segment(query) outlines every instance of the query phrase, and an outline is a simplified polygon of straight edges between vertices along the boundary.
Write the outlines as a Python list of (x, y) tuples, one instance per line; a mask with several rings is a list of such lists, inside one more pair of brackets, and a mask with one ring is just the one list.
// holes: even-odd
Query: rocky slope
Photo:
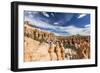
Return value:
[(43, 61), (58, 60), (64, 60), (65, 56), (64, 53), (65, 55), (64, 50), (64, 48), (63, 47), (59, 47), (59, 45), (54, 45), (53, 42), (49, 42), (55, 39), (55, 37), (53, 33), (45, 32), (40, 30), (36, 28), (34, 28), (28, 24), (25, 24), (24, 27), (24, 60), (25, 62), (36, 61)]
[(53, 33), (44, 31), (40, 29), (35, 26), (33, 26), (27, 22), (25, 22), (24, 27), (24, 50), (25, 48), (24, 53), (24, 60), (25, 62), (38, 61), (44, 61), (63, 60), (68, 59), (66, 60), (70, 59), (68, 60), (73, 59), (89, 59), (90, 57), (90, 37), (88, 36), (72, 35), (74, 36), (57, 36), (54, 34)]

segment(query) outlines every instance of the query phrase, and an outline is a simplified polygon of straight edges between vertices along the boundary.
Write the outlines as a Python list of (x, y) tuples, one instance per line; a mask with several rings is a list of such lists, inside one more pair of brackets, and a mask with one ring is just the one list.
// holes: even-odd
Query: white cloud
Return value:
[(29, 21), (31, 24), (41, 28), (48, 28), (53, 29), (56, 28), (52, 25), (48, 24), (48, 23), (37, 20), (26, 17), (25, 16), (25, 21)]
[(69, 33), (70, 35), (74, 35), (78, 34), (83, 35), (90, 35), (90, 27), (84, 28), (80, 28), (73, 26), (69, 26), (65, 28), (67, 29), (65, 31)]
[(56, 16), (52, 13), (50, 14), (54, 17)]
[(27, 14), (28, 12), (28, 17), (33, 18), (34, 16), (35, 15), (39, 13), (37, 12), (28, 11)]
[(72, 35), (79, 34), (81, 30), (81, 29), (74, 26), (68, 26), (68, 28), (67, 26), (65, 31), (70, 33)]
[(40, 12), (32, 11), (26, 11), (26, 13), (31, 14), (38, 14)]
[(78, 18), (81, 18), (87, 15), (88, 14), (81, 14), (81, 16), (80, 14)]
[(55, 25), (60, 24), (58, 22), (54, 22)]
[(27, 12), (26, 10), (26, 13), (31, 14), (33, 13), (30, 11)]
[[(35, 20), (35, 19), (30, 19), (30, 18), (25, 17), (25, 21), (30, 21), (31, 24), (41, 28), (44, 28), (43, 30), (45, 29), (48, 29), (48, 28), (51, 29), (51, 30), (47, 30), (48, 32), (52, 32), (55, 33), (55, 35), (63, 35), (64, 36), (66, 35), (66, 36), (70, 36), (70, 35), (76, 35), (76, 34), (80, 34), (80, 35), (90, 35), (90, 24), (86, 25), (84, 28), (75, 27), (76, 26), (70, 25), (70, 26), (62, 27), (62, 26), (54, 26), (52, 24), (49, 24), (45, 22), (43, 22), (38, 20)], [(58, 33), (56, 31), (58, 31), (58, 32), (65, 32), (69, 34), (64, 34), (64, 33)], [(54, 30), (57, 30), (54, 32)], [(53, 30), (53, 31), (52, 30)]]
[(92, 26), (89, 24), (88, 24), (83, 27), (87, 27), (85, 28)]
[(48, 13), (46, 12), (42, 12), (43, 15), (47, 17), (50, 17)]
[(28, 22), (32, 23), (32, 20), (28, 17), (25, 16), (24, 21), (30, 21)]

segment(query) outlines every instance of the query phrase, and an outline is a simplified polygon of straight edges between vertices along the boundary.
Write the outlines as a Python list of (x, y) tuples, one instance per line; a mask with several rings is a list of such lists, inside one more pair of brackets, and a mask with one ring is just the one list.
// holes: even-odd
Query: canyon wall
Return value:
[(45, 31), (44, 31), (34, 25), (30, 24), (29, 22), (25, 22), (24, 27), (24, 60), (25, 62), (36, 61), (54, 61), (63, 60), (67, 59), (65, 60), (76, 59), (89, 59), (90, 57), (90, 36), (82, 36), (78, 35), (66, 36), (57, 36), (53, 33)]
[(36, 61), (49, 61), (56, 60), (54, 61), (59, 60), (64, 60), (65, 58), (64, 48), (63, 45), (59, 46), (59, 44), (57, 44), (55, 45), (53, 41), (54, 40), (56, 40), (54, 34), (49, 32), (41, 31), (40, 29), (36, 28), (35, 28), (32, 26), (31, 26), (28, 22), (24, 24), (24, 60), (25, 62)]

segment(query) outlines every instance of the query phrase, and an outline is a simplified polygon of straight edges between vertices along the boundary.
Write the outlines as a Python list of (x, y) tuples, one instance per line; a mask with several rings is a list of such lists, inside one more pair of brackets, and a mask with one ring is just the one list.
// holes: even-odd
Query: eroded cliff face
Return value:
[(90, 36), (82, 36), (78, 35), (72, 36), (57, 36), (54, 34), (50, 32), (44, 31), (40, 29), (35, 26), (33, 26), (27, 22), (25, 22), (24, 27), (24, 60), (25, 62), (40, 61), (56, 61), (63, 60), (67, 59), (65, 60), (78, 59), (90, 59)]
[(60, 44), (53, 44), (55, 43), (51, 41), (55, 40), (55, 37), (53, 33), (41, 31), (40, 29), (36, 28), (35, 28), (31, 26), (27, 23), (27, 24), (24, 25), (24, 60), (25, 62), (40, 61), (49, 61), (56, 60), (54, 61), (59, 60), (64, 60), (65, 58), (64, 47), (59, 45)]

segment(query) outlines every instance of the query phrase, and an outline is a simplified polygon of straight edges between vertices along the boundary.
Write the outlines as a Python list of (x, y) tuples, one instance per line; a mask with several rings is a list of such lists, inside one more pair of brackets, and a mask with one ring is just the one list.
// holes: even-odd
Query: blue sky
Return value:
[(33, 25), (34, 25), (40, 29), (44, 31), (46, 31), (55, 33), (55, 35), (60, 36), (67, 36), (79, 34), (82, 35), (86, 35), (84, 36), (90, 35), (90, 14), (82, 13), (69, 13), (53, 12), (46, 12), (30, 11), (24, 11), (24, 21), (28, 21)]

